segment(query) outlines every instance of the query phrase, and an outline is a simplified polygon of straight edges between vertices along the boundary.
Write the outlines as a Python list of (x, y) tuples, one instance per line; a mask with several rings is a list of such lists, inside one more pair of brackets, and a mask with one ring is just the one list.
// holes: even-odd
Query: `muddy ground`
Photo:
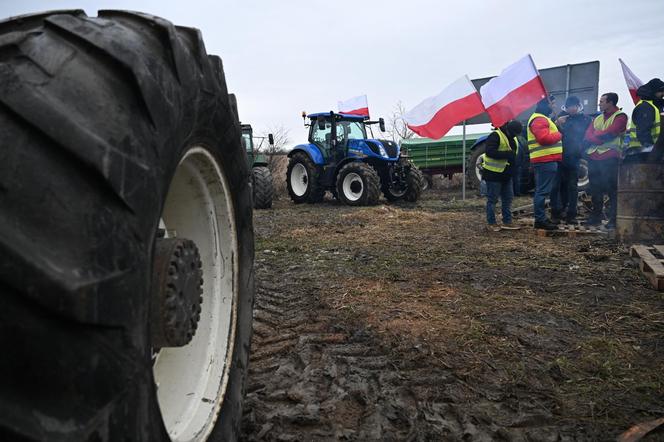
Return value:
[[(634, 424), (664, 416), (664, 293), (653, 291), (628, 256), (628, 247), (602, 236), (576, 238), (535, 236), (531, 230), (491, 233), (484, 230), (483, 200), (459, 201), (457, 190), (430, 191), (416, 204), (387, 204), (366, 208), (350, 208), (330, 200), (318, 205), (295, 205), (282, 196), (272, 210), (255, 212), (257, 294), (249, 380), (243, 420), (243, 439), (278, 441), (331, 440), (535, 440), (540, 441), (611, 440)], [(664, 440), (664, 430), (650, 434), (645, 440)]]

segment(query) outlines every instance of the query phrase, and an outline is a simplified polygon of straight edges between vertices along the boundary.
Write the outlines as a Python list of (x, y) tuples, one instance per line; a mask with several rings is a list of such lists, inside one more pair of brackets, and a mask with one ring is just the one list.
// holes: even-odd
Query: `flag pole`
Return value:
[(466, 187), (466, 120), (463, 120), (463, 125), (462, 148), (462, 200), (465, 201)]

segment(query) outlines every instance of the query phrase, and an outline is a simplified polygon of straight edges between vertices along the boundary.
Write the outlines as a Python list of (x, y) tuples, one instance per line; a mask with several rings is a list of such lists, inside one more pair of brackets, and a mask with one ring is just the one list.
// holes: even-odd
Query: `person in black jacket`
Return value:
[(503, 226), (503, 229), (515, 230), (520, 228), (512, 224), (511, 204), (513, 197), (513, 186), (512, 181), (518, 149), (518, 143), (515, 137), (520, 134), (523, 128), (520, 122), (512, 120), (492, 132), (486, 139), (486, 148), (482, 176), (487, 186), (487, 196), (486, 215), (489, 230), (496, 231), (502, 229), (496, 223), (495, 206), (500, 197)]
[(636, 93), (640, 100), (632, 113), (632, 121), (629, 133), (630, 137), (630, 142), (625, 153), (627, 160), (640, 160), (641, 154), (646, 154), (652, 151), (654, 145), (660, 132), (660, 123), (661, 117), (659, 114), (664, 108), (664, 82), (658, 78), (655, 78), (638, 88)]
[(554, 182), (550, 199), (552, 216), (552, 222), (560, 222), (564, 213), (566, 224), (577, 224), (578, 175), (580, 161), (586, 146), (584, 139), (585, 133), (593, 118), (584, 114), (580, 101), (577, 96), (569, 96), (566, 100), (564, 110), (555, 121), (562, 133), (563, 159), (559, 166), (556, 178)]

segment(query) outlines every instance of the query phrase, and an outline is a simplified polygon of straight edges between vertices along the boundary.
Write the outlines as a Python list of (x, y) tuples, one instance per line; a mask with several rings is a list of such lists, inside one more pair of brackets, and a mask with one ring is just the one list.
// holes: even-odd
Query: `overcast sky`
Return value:
[(367, 93), (372, 117), (387, 116), (399, 99), (408, 110), (464, 74), (474, 78), (496, 75), (505, 67), (530, 52), (538, 68), (600, 60), (600, 92), (615, 91), (620, 95), (620, 103), (629, 113), (633, 107), (617, 60), (620, 56), (641, 80), (664, 76), (664, 30), (664, 0), (632, 0), (628, 2), (570, 0), (548, 1), (465, 1), (386, 0), (380, 1), (222, 0), (109, 0), (105, 1), (23, 0), (0, 0), (0, 16), (5, 17), (49, 9), (80, 8), (93, 17), (98, 9), (122, 9), (139, 10), (161, 16), (180, 25), (193, 26), (202, 30), (208, 52), (223, 57), (229, 91), (237, 94), (241, 121), (253, 124), (256, 133), (279, 125), (289, 129), (292, 143), (305, 141), (306, 133), (302, 126), (301, 111), (314, 112), (336, 110), (336, 101)]

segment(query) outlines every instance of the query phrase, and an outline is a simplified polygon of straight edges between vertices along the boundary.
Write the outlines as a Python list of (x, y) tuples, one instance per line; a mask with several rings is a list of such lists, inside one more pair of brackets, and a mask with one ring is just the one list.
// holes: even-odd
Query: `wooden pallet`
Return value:
[(610, 237), (614, 234), (615, 230), (610, 230), (600, 227), (577, 225), (560, 225), (557, 230), (534, 229), (535, 233), (539, 236), (547, 237), (556, 236), (563, 236), (572, 237), (590, 235), (606, 235)]
[(659, 291), (664, 291), (664, 245), (654, 245), (650, 247), (643, 245), (633, 245), (630, 250), (630, 256), (634, 257), (639, 259), (639, 267), (641, 271), (651, 283), (654, 288)]
[(614, 229), (608, 229), (603, 226), (588, 226), (580, 224), (562, 224), (558, 226), (559, 230), (571, 232), (575, 232), (579, 234), (598, 234), (607, 235)]

